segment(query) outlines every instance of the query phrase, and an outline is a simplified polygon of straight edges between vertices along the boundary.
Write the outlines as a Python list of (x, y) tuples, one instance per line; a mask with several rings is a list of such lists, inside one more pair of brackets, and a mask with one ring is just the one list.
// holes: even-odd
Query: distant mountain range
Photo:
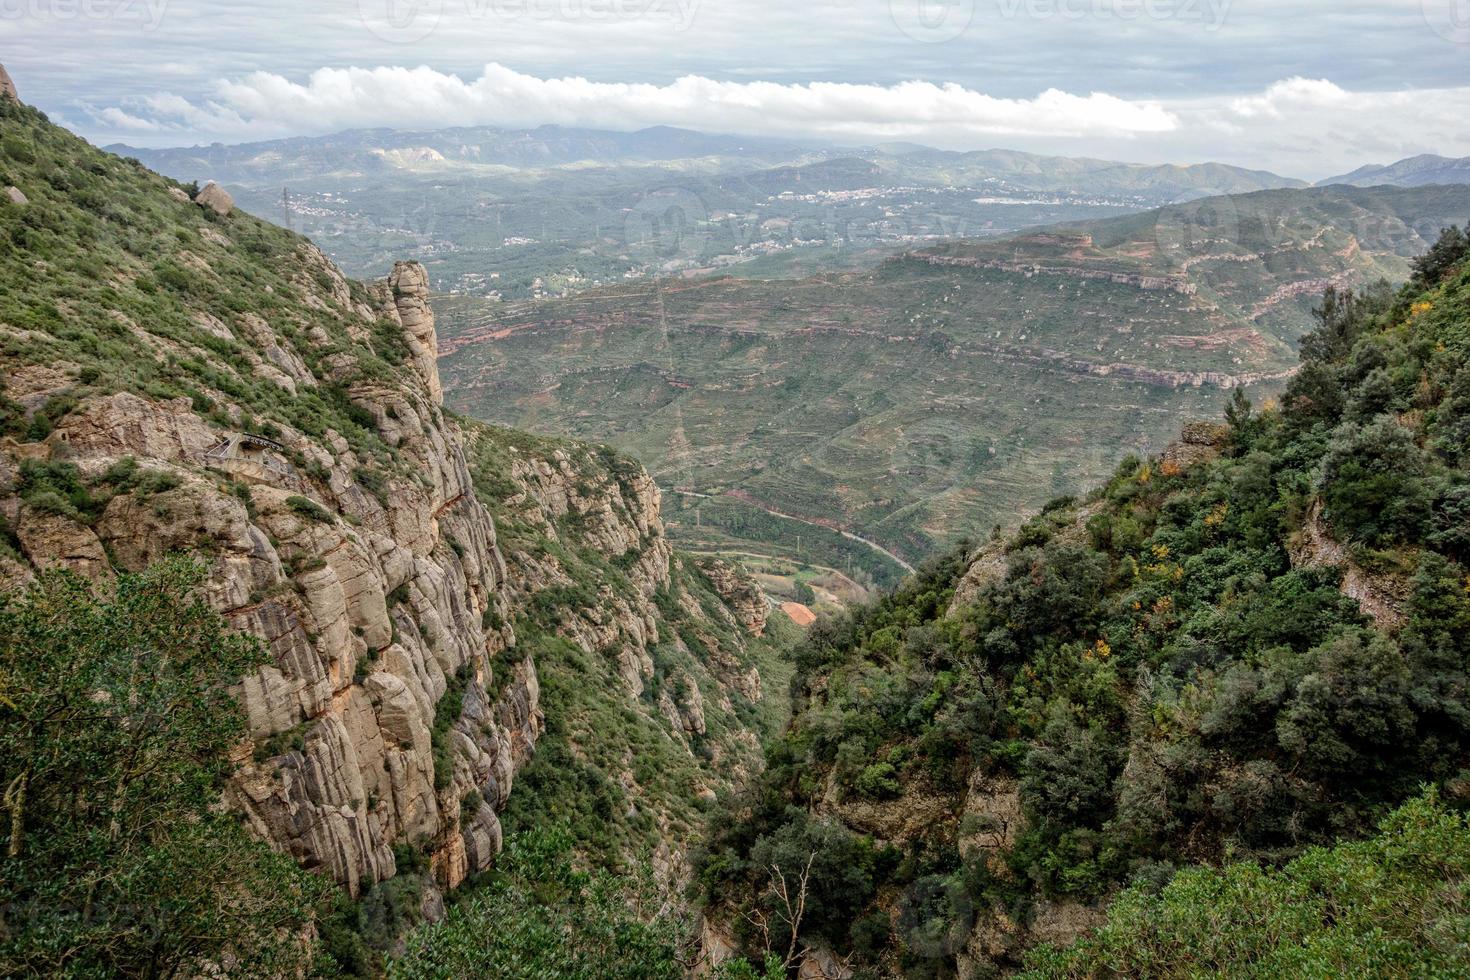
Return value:
[(1133, 164), (996, 150), (955, 153), (902, 143), (856, 149), (821, 142), (735, 137), (658, 126), (632, 133), (547, 126), (530, 129), (476, 127), (429, 131), (362, 130), (257, 143), (152, 150), (118, 146), (109, 148), (183, 181), (218, 180), (245, 207), (311, 236), (351, 273), (368, 274), (406, 253), (426, 264), (436, 289), (510, 299), (553, 297), (631, 278), (724, 268), (739, 274), (790, 275), (792, 270), (865, 268), (898, 251), (958, 237), (996, 236), (1033, 226), (1106, 217), (1206, 196), (1305, 186), (1301, 181), (1212, 162), (1191, 166)]
[(1459, 184), (1470, 183), (1470, 157), (1456, 159), (1430, 154), (1422, 154), (1387, 165), (1368, 165), (1343, 175), (1318, 182), (1319, 185), (1344, 184), (1359, 186), (1391, 185), (1411, 187), (1433, 184)]
[(344, 172), (455, 164), (532, 169), (588, 164), (603, 168), (640, 164), (701, 163), (706, 167), (724, 171), (767, 167), (794, 167), (809, 163), (849, 158), (875, 163), (881, 172), (941, 185), (1000, 178), (1030, 189), (1140, 194), (1171, 199), (1190, 194), (1232, 193), (1303, 185), (1307, 182), (1218, 163), (1185, 166), (1132, 164), (1098, 159), (1047, 156), (1010, 150), (944, 151), (914, 144), (894, 143), (871, 147), (840, 147), (826, 142), (738, 137), (660, 126), (629, 133), (548, 125), (530, 129), (471, 127), (427, 131), (353, 130), (322, 137), (297, 137), (264, 142), (157, 149), (112, 145), (107, 150), (138, 158), (150, 166), (183, 177), (249, 183), (265, 175), (275, 181)]
[(106, 147), (108, 151), (134, 157), (160, 171), (185, 177), (251, 184), (263, 177), (279, 182), (357, 170), (392, 170), (414, 165), (459, 164), (520, 169), (534, 169), (591, 163), (603, 168), (640, 164), (703, 160), (716, 169), (748, 168), (798, 162), (838, 155), (828, 147), (785, 140), (728, 136), (660, 126), (629, 133), (548, 125), (529, 129), (504, 129), (496, 127), (466, 127), (427, 131), (379, 129), (352, 130), (321, 137), (295, 137), (262, 142), (156, 149), (136, 148), (121, 144)]

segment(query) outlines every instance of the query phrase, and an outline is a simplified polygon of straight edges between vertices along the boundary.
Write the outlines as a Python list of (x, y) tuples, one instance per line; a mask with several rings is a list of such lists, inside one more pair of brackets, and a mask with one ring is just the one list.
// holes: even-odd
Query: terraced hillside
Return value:
[(756, 282), (725, 277), (639, 283), (541, 304), (491, 305), (454, 297), (439, 302), (449, 403), (474, 416), (527, 429), (609, 442), (643, 459), (663, 486), (692, 492), (671, 497), (670, 529), (690, 546), (731, 548), (735, 542), (890, 579), (900, 566), (873, 547), (830, 530), (853, 532), (910, 563), (967, 533), (984, 532), (1048, 498), (1100, 480), (1122, 456), (1164, 444), (1184, 418), (1215, 415), (1229, 387), (1279, 388), (1294, 367), (1296, 342), (1322, 289), (1405, 276), (1409, 257), (1470, 211), (1470, 187), (1278, 190), (1200, 201), (1108, 221), (992, 242), (966, 240), (891, 259), (872, 272)]

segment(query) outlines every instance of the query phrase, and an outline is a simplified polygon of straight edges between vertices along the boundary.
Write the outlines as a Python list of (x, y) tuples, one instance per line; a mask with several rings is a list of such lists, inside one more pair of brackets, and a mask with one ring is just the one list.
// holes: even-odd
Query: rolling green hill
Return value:
[(1181, 442), (1150, 458), (1130, 457), (1087, 496), (1058, 498), (1021, 528), (935, 559), (888, 597), (815, 627), (797, 653), (796, 714), (760, 779), (720, 820), (700, 864), (709, 917), (728, 947), (759, 954), (797, 949), (865, 976), (996, 976), (1027, 963), (1033, 977), (1462, 976), (1470, 966), (1465, 940), (1470, 732), (1466, 703), (1470, 627), (1470, 244), (1457, 229), (1420, 261), (1404, 290), (1326, 294), (1302, 344), (1301, 369), (1274, 408), (1233, 397), (1223, 422), (1186, 425)]
[(1470, 187), (1278, 190), (1199, 201), (1068, 229), (993, 241), (963, 240), (890, 259), (871, 272), (752, 282), (728, 278), (641, 282), (547, 303), (492, 305), (455, 297), (439, 299), (449, 401), (470, 415), (533, 430), (610, 442), (644, 460), (663, 486), (708, 496), (673, 495), (671, 531), (690, 546), (765, 550), (804, 555), (890, 581), (902, 568), (882, 553), (829, 530), (854, 532), (911, 563), (966, 534), (986, 533), (1058, 493), (1075, 491), (1104, 476), (1123, 455), (1162, 446), (1185, 418), (1215, 415), (1232, 385), (1277, 391), (1295, 365), (1295, 346), (1313, 300), (1325, 287), (1404, 277), (1412, 256), (1444, 226), (1470, 212)]

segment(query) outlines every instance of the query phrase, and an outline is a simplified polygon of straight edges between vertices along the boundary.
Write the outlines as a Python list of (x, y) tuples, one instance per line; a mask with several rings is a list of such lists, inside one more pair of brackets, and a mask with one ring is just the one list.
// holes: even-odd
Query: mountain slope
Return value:
[(478, 127), (426, 132), (371, 130), (241, 145), (155, 150), (117, 148), (180, 180), (219, 180), (255, 213), (270, 214), (312, 236), (349, 272), (368, 275), (396, 258), (413, 257), (427, 265), (435, 289), (514, 299), (569, 293), (635, 276), (719, 267), (762, 275), (785, 274), (784, 261), (820, 262), (835, 268), (868, 268), (886, 251), (940, 238), (997, 234), (1032, 225), (1076, 221), (1200, 196), (1299, 185), (1296, 181), (1217, 164), (1151, 167), (996, 151), (969, 155), (925, 150), (898, 153), (793, 141), (726, 137), (664, 128), (625, 133), (544, 127), (526, 131)]
[(546, 304), (485, 304), (466, 298), (438, 298), (449, 402), (464, 412), (502, 424), (613, 443), (644, 460), (660, 483), (684, 491), (669, 507), (674, 534), (692, 547), (722, 550), (768, 550), (794, 558), (798, 544), (822, 564), (857, 568), (890, 583), (902, 568), (830, 529), (860, 534), (912, 563), (965, 534), (980, 534), (1053, 496), (1101, 479), (1129, 451), (1147, 452), (1170, 440), (1181, 418), (1213, 415), (1231, 385), (1278, 387), (1295, 364), (1295, 347), (1313, 297), (1327, 287), (1401, 276), (1440, 228), (1470, 213), (1470, 188), (1278, 190), (1195, 202), (1057, 231), (941, 244), (893, 259), (869, 273), (762, 282), (717, 278), (628, 284)]
[[(0, 98), (0, 182), (23, 192), (0, 205), (0, 379), (0, 590), (23, 589), (41, 569), (65, 568), (106, 589), (119, 572), (140, 570), (172, 552), (200, 553), (211, 565), (203, 593), (233, 627), (264, 640), (271, 662), (237, 687), (251, 736), (222, 795), (257, 837), (361, 897), (410, 917), (435, 908), (436, 894), (491, 866), (517, 778), (544, 737), (555, 752), (581, 752), (582, 783), (558, 789), (561, 806), (611, 805), (619, 813), (587, 851), (612, 866), (644, 855), (651, 827), (676, 835), (695, 819), (689, 792), (724, 790), (759, 765), (755, 732), (779, 719), (783, 686), (768, 645), (756, 654), (758, 621), (734, 569), (722, 578), (741, 611), (733, 613), (706, 577), (670, 548), (660, 521), (658, 492), (640, 466), (609, 451), (511, 436), (447, 414), (441, 409), (435, 331), (421, 265), (400, 262), (386, 281), (367, 285), (346, 279), (309, 241), (200, 194), (89, 146), (20, 103)], [(627, 737), (659, 768), (620, 784)], [(604, 710), (601, 729), (572, 713), (590, 701)], [(527, 805), (516, 822), (538, 819)]]
[[(1161, 455), (1127, 460), (1105, 485), (1082, 499), (1060, 498), (1020, 529), (938, 559), (885, 600), (814, 629), (798, 654), (798, 710), (758, 786), (729, 810), (700, 861), (714, 948), (785, 949), (792, 916), (780, 897), (780, 880), (804, 882), (801, 945), (874, 976), (986, 975), (1014, 967), (1032, 943), (1065, 943), (1101, 922), (1102, 908), (1125, 880), (1138, 883), (1130, 905), (1185, 866), (1235, 860), (1281, 863), (1309, 846), (1361, 835), (1428, 781), (1460, 800), (1470, 759), (1470, 717), (1466, 717), (1470, 461), (1470, 251), (1456, 231), (1415, 264), (1415, 280), (1400, 292), (1327, 293), (1280, 406), (1233, 399), (1223, 424), (1194, 423)], [(1149, 936), (1188, 926), (1173, 896), (1147, 924), (1119, 917), (1102, 938), (1139, 937), (1127, 948), (1086, 945), (1056, 976), (1145, 969)], [(1215, 893), (1223, 916), (1249, 938), (1255, 898)], [(1189, 975), (1188, 950), (1172, 951), (1148, 974)], [(1245, 973), (1256, 966), (1242, 946), (1208, 968)], [(1342, 947), (1352, 971), (1369, 969), (1374, 943)], [(1432, 879), (1443, 875), (1408, 854), (1404, 866)], [(1435, 913), (1462, 922), (1462, 903), (1453, 898)], [(1326, 920), (1357, 929), (1356, 908)], [(1444, 951), (1463, 970), (1463, 944)]]
[(1421, 186), (1431, 184), (1457, 184), (1470, 183), (1470, 158), (1448, 158), (1431, 154), (1424, 154), (1386, 165), (1368, 165), (1343, 175), (1318, 182), (1318, 186), (1345, 184), (1365, 187), (1378, 185)]

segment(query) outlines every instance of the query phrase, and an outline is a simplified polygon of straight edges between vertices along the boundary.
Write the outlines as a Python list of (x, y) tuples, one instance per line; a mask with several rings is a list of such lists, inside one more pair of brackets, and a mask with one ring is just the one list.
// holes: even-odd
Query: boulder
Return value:
[(200, 205), (211, 209), (220, 216), (226, 216), (230, 214), (234, 207), (233, 199), (225, 190), (211, 181), (195, 195), (194, 202)]
[(28, 204), (28, 197), (17, 187), (12, 185), (6, 188), (5, 193), (8, 200), (14, 205), (21, 206)]

